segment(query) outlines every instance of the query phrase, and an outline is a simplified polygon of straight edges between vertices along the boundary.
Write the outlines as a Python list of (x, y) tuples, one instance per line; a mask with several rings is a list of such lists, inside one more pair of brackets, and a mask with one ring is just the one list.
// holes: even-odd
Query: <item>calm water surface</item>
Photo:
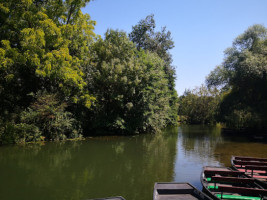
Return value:
[(233, 137), (221, 134), (219, 128), (203, 126), (183, 126), (176, 128), (168, 128), (163, 134), (153, 135), (146, 135), (130, 137), (105, 137), (89, 138), (83, 141), (54, 143), (32, 144), (23, 146), (13, 145), (0, 147), (0, 199), (7, 200), (15, 199), (26, 200), (33, 199), (48, 200), (75, 200), (122, 195), (128, 200), (152, 200), (153, 186), (155, 182), (168, 182), (172, 181), (189, 182), (201, 189), (201, 184), (199, 178), (202, 167), (206, 165), (223, 166), (230, 166), (230, 159), (231, 155), (253, 156), (262, 157), (267, 157), (267, 144), (260, 141), (255, 141), (247, 138)]

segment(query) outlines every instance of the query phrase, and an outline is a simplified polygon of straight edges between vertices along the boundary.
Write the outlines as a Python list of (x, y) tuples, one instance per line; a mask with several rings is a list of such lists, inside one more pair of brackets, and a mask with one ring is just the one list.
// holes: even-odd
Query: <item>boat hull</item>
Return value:
[(188, 183), (168, 183), (164, 182), (166, 183), (155, 183), (154, 189), (153, 200), (177, 200), (194, 199), (207, 200), (211, 200), (211, 198), (207, 196), (207, 195), (200, 191), (190, 184)]

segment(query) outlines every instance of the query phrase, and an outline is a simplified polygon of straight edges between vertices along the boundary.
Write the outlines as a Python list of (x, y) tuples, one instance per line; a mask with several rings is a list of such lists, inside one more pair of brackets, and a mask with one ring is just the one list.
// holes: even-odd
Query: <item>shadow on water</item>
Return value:
[(122, 195), (127, 199), (152, 199), (153, 187), (155, 182), (160, 181), (172, 181), (174, 176), (174, 162), (176, 151), (177, 129), (170, 129), (163, 134), (151, 135), (143, 135), (132, 137), (104, 137), (92, 138), (82, 141), (58, 143), (45, 143), (44, 145), (6, 146), (0, 148), (0, 199), (83, 199), (101, 197)]
[(79, 199), (83, 199), (121, 195), (130, 200), (152, 200), (153, 188), (155, 182), (168, 182), (172, 181), (189, 182), (201, 190), (200, 177), (200, 173), (204, 165), (229, 166), (231, 155), (237, 155), (263, 157), (267, 157), (267, 145), (263, 143), (252, 141), (248, 139), (221, 135), (220, 128), (216, 127), (200, 126), (181, 126), (167, 129), (161, 134), (151, 135), (128, 136), (130, 137), (117, 136), (89, 138), (83, 141), (54, 143), (32, 144), (21, 146), (14, 145), (0, 147), (0, 199), (52, 199), (62, 200)]

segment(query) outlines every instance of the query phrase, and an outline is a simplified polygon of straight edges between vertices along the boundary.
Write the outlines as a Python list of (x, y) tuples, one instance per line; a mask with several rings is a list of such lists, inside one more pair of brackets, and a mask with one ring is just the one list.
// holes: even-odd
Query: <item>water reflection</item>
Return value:
[(182, 126), (178, 128), (167, 128), (163, 134), (151, 135), (143, 135), (132, 137), (103, 137), (89, 138), (83, 141), (71, 142), (34, 144), (22, 146), (0, 146), (0, 199), (55, 199), (59, 200), (82, 199), (101, 197), (122, 195), (128, 200), (152, 200), (153, 186), (155, 182), (174, 181), (185, 182), (189, 182), (201, 189), (199, 177), (203, 166), (207, 165), (224, 166), (229, 166), (231, 155), (255, 156), (260, 157), (267, 157), (267, 145), (263, 143), (257, 142), (244, 138), (221, 135), (219, 127), (195, 126)]
[(200, 181), (200, 174), (203, 166), (210, 165), (216, 166), (220, 166), (222, 164), (218, 162), (216, 154), (213, 153), (217, 145), (223, 142), (223, 140), (220, 135), (220, 128), (212, 126), (213, 127), (199, 125), (191, 126), (184, 125), (184, 126), (179, 127), (178, 133), (177, 148), (178, 148), (176, 157), (175, 168), (176, 175), (174, 180), (178, 182), (189, 182), (194, 185), (199, 189), (203, 188), (202, 187)]
[(221, 134), (220, 128), (215, 126), (208, 126), (192, 125), (188, 126), (184, 125), (184, 126), (179, 127), (178, 133), (177, 148), (177, 152), (175, 166), (175, 181), (190, 182), (194, 185), (199, 189), (203, 188), (199, 180), (200, 174), (203, 166), (207, 166), (211, 165), (216, 166), (231, 166), (230, 160), (232, 155), (248, 156), (261, 157), (267, 157), (267, 144), (263, 143), (260, 141), (251, 140), (251, 138)]
[(251, 139), (249, 136), (248, 138), (239, 136), (233, 137), (233, 140), (230, 140), (231, 136), (227, 135), (223, 135), (224, 141), (224, 143), (218, 144), (214, 150), (214, 154), (220, 155), (217, 158), (220, 163), (222, 163), (226, 166), (231, 166), (230, 159), (232, 155), (246, 156), (253, 157), (259, 157), (266, 158), (267, 156), (267, 144), (262, 142), (261, 140), (257, 140)]
[(223, 140), (220, 134), (220, 128), (215, 126), (206, 126), (202, 125), (188, 126), (184, 125), (186, 126), (181, 126), (179, 129), (179, 139), (181, 144), (178, 146), (182, 146), (184, 150), (186, 155), (189, 154), (188, 157), (192, 154), (194, 154), (198, 159), (202, 160), (208, 157), (213, 156), (213, 153), (215, 148), (218, 144), (223, 143)]
[(172, 181), (174, 176), (174, 164), (176, 151), (177, 129), (172, 129), (163, 134), (128, 137), (105, 137), (93, 138), (77, 142), (53, 143), (47, 143), (44, 145), (26, 145), (25, 147), (15, 146), (5, 146), (0, 148), (0, 199), (81, 199), (121, 195), (128, 199), (152, 199), (153, 188), (154, 182), (161, 181)]

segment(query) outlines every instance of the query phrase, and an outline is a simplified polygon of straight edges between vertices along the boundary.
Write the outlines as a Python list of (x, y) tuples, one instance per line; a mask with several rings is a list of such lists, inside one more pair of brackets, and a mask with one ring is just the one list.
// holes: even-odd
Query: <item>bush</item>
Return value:
[(18, 126), (23, 129), (21, 130), (29, 129), (35, 133), (30, 135), (33, 139), (35, 135), (39, 135), (40, 131), (42, 136), (49, 140), (63, 140), (67, 138), (74, 138), (81, 137), (81, 129), (79, 124), (70, 112), (65, 111), (67, 105), (61, 101), (59, 99), (56, 94), (39, 93), (41, 94), (38, 94), (35, 102), (31, 104), (29, 108), (25, 111), (21, 113), (21, 119), (22, 123)]
[(5, 122), (0, 119), (0, 144), (20, 143), (36, 141), (51, 140), (64, 140), (67, 138), (76, 138), (81, 137), (81, 130), (80, 125), (77, 120), (73, 117), (72, 113), (66, 111), (67, 105), (60, 100), (56, 94), (49, 94), (45, 92), (39, 93), (35, 96), (35, 101), (24, 111), (19, 114), (19, 119), (14, 120)]

